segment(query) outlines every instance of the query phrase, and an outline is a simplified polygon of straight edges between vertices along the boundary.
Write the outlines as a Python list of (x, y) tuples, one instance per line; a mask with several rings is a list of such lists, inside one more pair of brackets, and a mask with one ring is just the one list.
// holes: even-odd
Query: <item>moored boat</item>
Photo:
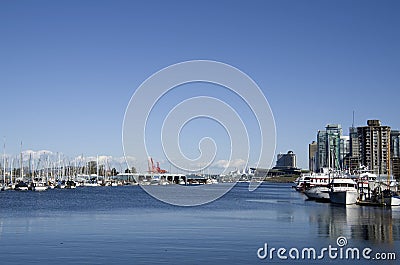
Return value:
[(76, 187), (76, 183), (74, 181), (70, 180), (68, 180), (67, 182), (66, 180), (65, 187), (67, 189), (75, 189)]
[(28, 184), (23, 181), (18, 182), (15, 186), (15, 190), (20, 191), (28, 191), (28, 187), (29, 188)]
[(330, 197), (329, 196), (329, 189), (326, 185), (324, 186), (315, 186), (308, 189), (304, 191), (304, 193), (310, 200), (325, 201), (329, 201)]
[(353, 179), (344, 177), (343, 178), (337, 177), (339, 178), (333, 178), (329, 186), (330, 187), (329, 196), (331, 202), (334, 203), (347, 205), (356, 203), (358, 198), (357, 184)]
[(399, 194), (396, 193), (389, 190), (385, 190), (384, 192), (383, 190), (383, 200), (385, 205), (388, 206), (400, 206), (400, 198)]
[(47, 183), (39, 182), (33, 182), (31, 187), (32, 191), (46, 191), (48, 188), (46, 184)]

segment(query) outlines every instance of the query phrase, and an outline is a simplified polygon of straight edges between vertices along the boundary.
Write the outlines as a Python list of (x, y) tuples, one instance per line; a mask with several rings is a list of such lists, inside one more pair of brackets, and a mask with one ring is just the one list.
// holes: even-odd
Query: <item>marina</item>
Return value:
[[(115, 167), (111, 168), (109, 161), (106, 160), (100, 161), (98, 155), (96, 160), (87, 160), (82, 156), (74, 159), (73, 163), (68, 159), (62, 160), (60, 155), (55, 159), (50, 159), (50, 156), (45, 154), (40, 156), (36, 160), (32, 157), (32, 153), (21, 151), (19, 158), (5, 155), (4, 152), (0, 170), (1, 175), (0, 182), (0, 190), (3, 191), (13, 190), (18, 191), (25, 191), (29, 190), (41, 192), (51, 189), (74, 189), (78, 187), (116, 186), (139, 185), (145, 186), (150, 185), (176, 185), (191, 186), (222, 183), (234, 183), (238, 181), (249, 182), (254, 175), (254, 170), (249, 169), (235, 170), (223, 175), (218, 174), (192, 173), (172, 173), (160, 168), (159, 162), (154, 163), (151, 157), (148, 158), (148, 167), (146, 172), (142, 173), (136, 172), (136, 169), (125, 169), (123, 174), (118, 172)], [(24, 158), (25, 153), (29, 153), (29, 158)], [(15, 166), (19, 163), (19, 167)]]
[(299, 192), (303, 193), (311, 200), (332, 202), (332, 203), (345, 205), (356, 204), (367, 206), (400, 206), (400, 198), (398, 194), (399, 188), (399, 184), (393, 177), (383, 176), (378, 177), (372, 173), (364, 171), (357, 175), (343, 174), (339, 172), (335, 172), (331, 173), (328, 169), (325, 171), (330, 173), (311, 173), (304, 174), (297, 178), (292, 187)]

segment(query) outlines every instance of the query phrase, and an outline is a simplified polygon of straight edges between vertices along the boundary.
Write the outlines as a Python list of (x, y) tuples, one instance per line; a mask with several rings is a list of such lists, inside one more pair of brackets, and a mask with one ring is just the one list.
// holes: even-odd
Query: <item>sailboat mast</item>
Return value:
[(29, 172), (31, 175), (31, 179), (33, 183), (33, 177), (34, 179), (33, 175), (33, 171), (32, 173), (33, 168), (32, 159), (32, 154), (30, 154), (29, 161)]
[(57, 176), (59, 182), (61, 179), (61, 160), (59, 152), (58, 154), (58, 163)]
[(108, 161), (106, 156), (104, 166), (103, 172), (104, 178), (105, 181), (107, 178), (107, 165)]
[(6, 183), (4, 182), (6, 182), (5, 179), (6, 163), (5, 148), (5, 136), (4, 138), (3, 153), (3, 165), (4, 163), (3, 168), (3, 185), (4, 187)]
[(390, 190), (390, 179), (391, 175), (390, 177), (391, 171), (391, 155), (390, 157), (391, 149), (391, 144), (390, 133), (389, 131), (388, 140), (389, 138), (388, 142), (388, 146), (387, 151), (388, 149), (387, 162), (387, 169), (388, 173), (387, 180), (387, 184)]
[(23, 164), (22, 149), (22, 142), (21, 140), (20, 153), (20, 173), (21, 181), (23, 181)]
[(10, 172), (10, 183), (12, 186), (13, 180), (12, 181), (13, 176), (14, 162), (14, 158), (11, 159)]
[(48, 183), (49, 179), (49, 155), (47, 156), (46, 167), (46, 183)]
[(99, 158), (97, 154), (96, 168), (96, 180), (98, 184), (99, 169)]

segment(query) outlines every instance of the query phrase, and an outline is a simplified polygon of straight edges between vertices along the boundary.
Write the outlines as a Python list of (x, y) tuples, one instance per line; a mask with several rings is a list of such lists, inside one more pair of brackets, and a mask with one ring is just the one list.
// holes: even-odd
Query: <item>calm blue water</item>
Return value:
[[(348, 246), (362, 248), (369, 247), (375, 252), (395, 252), (400, 260), (400, 209), (351, 206), (344, 207), (304, 200), (305, 196), (292, 190), (289, 184), (264, 184), (254, 192), (249, 192), (246, 184), (239, 184), (221, 199), (212, 203), (197, 207), (178, 207), (159, 202), (148, 195), (137, 186), (113, 187), (79, 187), (74, 190), (50, 190), (42, 193), (5, 191), (0, 193), (0, 256), (1, 264), (178, 264), (248, 264), (289, 263), (277, 258), (261, 260), (257, 256), (257, 250), (267, 242), (269, 247), (299, 248), (312, 247), (318, 250), (329, 245), (336, 246), (336, 237), (343, 236), (347, 238)], [(366, 264), (365, 260), (308, 260), (290, 261), (296, 263), (312, 263), (317, 264), (324, 262)], [(174, 186), (159, 186), (167, 192), (174, 192)], [(372, 261), (375, 263), (396, 264), (396, 261)]]

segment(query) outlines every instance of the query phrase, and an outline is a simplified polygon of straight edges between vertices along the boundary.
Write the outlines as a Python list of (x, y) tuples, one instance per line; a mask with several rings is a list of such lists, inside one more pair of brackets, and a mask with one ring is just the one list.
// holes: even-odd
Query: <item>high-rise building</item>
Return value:
[(311, 141), (313, 142), (309, 144), (309, 168), (310, 172), (316, 172), (317, 170), (317, 163), (318, 145), (316, 141)]
[(392, 167), (391, 174), (397, 179), (399, 179), (400, 177), (400, 157), (394, 157), (391, 159)]
[(350, 137), (348, 136), (341, 136), (340, 139), (340, 146), (339, 150), (340, 154), (339, 160), (340, 164), (340, 168), (344, 169), (344, 159), (350, 155)]
[[(318, 146), (317, 155), (317, 168), (318, 172), (321, 168), (327, 167), (334, 168), (341, 168), (343, 159), (341, 156), (341, 142), (342, 132), (342, 128), (340, 124), (328, 124), (324, 131), (318, 131), (317, 138), (317, 148)], [(345, 144), (343, 141), (342, 146), (344, 146)]]
[(330, 152), (329, 157), (328, 155), (329, 162), (328, 160), (328, 165), (333, 168), (337, 168), (337, 169), (341, 168), (342, 163), (341, 159), (341, 146), (342, 128), (340, 124), (329, 124), (326, 126), (326, 130), (328, 138), (328, 148)]
[(381, 126), (381, 122), (378, 120), (367, 120), (367, 126), (359, 127), (357, 129), (358, 136), (359, 142), (359, 153), (360, 163), (365, 166), (366, 166), (376, 174), (387, 174), (389, 165), (389, 159), (390, 131), (390, 126)]
[(391, 159), (391, 163), (392, 167), (391, 168), (391, 172), (396, 178), (400, 178), (400, 131), (396, 130), (392, 130), (390, 133), (390, 137), (391, 141), (390, 140)]
[(350, 133), (350, 156), (353, 157), (359, 157), (359, 142), (357, 128), (355, 127), (350, 127), (349, 131)]
[(327, 135), (326, 131), (318, 131), (317, 136), (317, 152), (316, 167), (317, 171), (324, 167), (328, 167), (327, 159), (328, 155), (327, 140)]
[(390, 133), (391, 143), (390, 147), (391, 151), (391, 156), (392, 158), (396, 157), (400, 157), (400, 131), (396, 130), (392, 130)]
[(353, 126), (349, 128), (349, 147), (347, 151), (349, 153), (344, 157), (343, 162), (343, 168), (348, 171), (353, 173), (353, 172), (357, 171), (360, 167), (359, 154), (359, 142), (357, 129)]

